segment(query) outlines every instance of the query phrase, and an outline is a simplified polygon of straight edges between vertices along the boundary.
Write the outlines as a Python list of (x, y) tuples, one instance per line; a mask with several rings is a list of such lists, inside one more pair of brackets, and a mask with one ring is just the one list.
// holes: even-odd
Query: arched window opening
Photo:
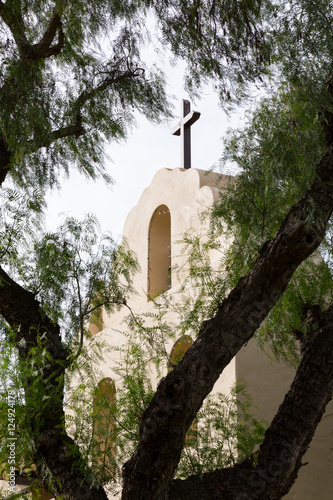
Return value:
[(173, 368), (176, 364), (180, 363), (179, 362), (187, 351), (191, 346), (193, 342), (191, 337), (187, 335), (184, 335), (175, 342), (172, 348), (170, 355), (170, 368)]
[[(187, 335), (184, 335), (175, 342), (173, 346), (171, 351), (170, 356), (169, 370), (171, 370), (177, 365), (188, 350), (191, 346), (193, 342), (191, 337)], [(186, 435), (185, 446), (190, 447), (188, 446), (193, 446), (196, 444), (197, 436), (197, 423), (196, 418), (193, 422)]]
[(102, 331), (104, 328), (103, 316), (102, 307), (99, 307), (92, 312), (90, 319), (88, 330), (90, 335), (93, 336)]
[(94, 444), (92, 447), (93, 451), (93, 455), (92, 459), (94, 471), (101, 481), (109, 481), (115, 474), (115, 451), (114, 447), (115, 439), (115, 431), (116, 389), (113, 381), (109, 376), (100, 381), (96, 389), (93, 404), (93, 412), (94, 424), (93, 428)]
[(151, 218), (149, 226), (148, 235), (148, 284), (147, 289), (148, 293), (148, 297), (152, 299), (167, 290), (171, 288), (171, 218), (169, 208), (165, 205), (160, 205), (154, 212)]
[(89, 306), (92, 310), (89, 323), (88, 330), (91, 336), (95, 335), (100, 332), (104, 329), (103, 314), (103, 307), (98, 305), (102, 303), (102, 294), (105, 285), (103, 280), (99, 279), (96, 283), (96, 288), (89, 302)]

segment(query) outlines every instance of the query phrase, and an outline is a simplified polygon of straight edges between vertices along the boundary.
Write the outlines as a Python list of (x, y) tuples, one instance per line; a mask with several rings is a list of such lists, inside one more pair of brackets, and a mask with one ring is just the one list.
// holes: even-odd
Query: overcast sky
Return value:
[[(104, 233), (110, 231), (115, 239), (120, 239), (125, 219), (130, 209), (137, 203), (142, 192), (150, 184), (155, 173), (162, 168), (180, 168), (180, 137), (171, 135), (171, 130), (179, 118), (181, 98), (189, 99), (183, 88), (182, 72), (178, 69), (167, 68), (168, 76), (168, 93), (174, 95), (175, 119), (157, 126), (150, 123), (143, 117), (138, 115), (137, 126), (130, 134), (126, 142), (108, 144), (107, 153), (110, 158), (107, 162), (108, 172), (115, 181), (113, 186), (107, 188), (102, 181), (95, 182), (86, 180), (83, 176), (73, 172), (70, 179), (62, 182), (60, 191), (51, 193), (48, 197), (47, 228), (54, 231), (66, 214), (82, 219), (86, 213), (96, 213)], [(202, 99), (193, 104), (191, 109), (201, 112), (201, 117), (192, 127), (192, 167), (208, 170), (217, 164), (222, 150), (221, 139), (228, 127), (238, 125), (239, 115), (235, 114), (230, 120), (218, 105), (218, 98), (211, 88), (207, 88), (203, 93)]]

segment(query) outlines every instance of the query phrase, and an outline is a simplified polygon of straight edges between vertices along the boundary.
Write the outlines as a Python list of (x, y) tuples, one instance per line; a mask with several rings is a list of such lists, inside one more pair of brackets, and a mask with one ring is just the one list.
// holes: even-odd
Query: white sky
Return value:
[[(183, 78), (181, 70), (168, 67), (168, 93), (174, 95), (175, 119), (158, 126), (150, 123), (143, 117), (138, 115), (137, 126), (130, 134), (126, 142), (109, 144), (106, 151), (111, 159), (107, 161), (107, 170), (115, 182), (113, 186), (107, 188), (102, 181), (89, 181), (74, 171), (69, 179), (62, 182), (60, 191), (55, 191), (47, 197), (48, 207), (46, 223), (49, 231), (55, 230), (67, 214), (82, 219), (86, 213), (94, 213), (98, 217), (103, 232), (111, 232), (116, 241), (120, 239), (125, 219), (130, 209), (136, 205), (143, 190), (150, 184), (155, 173), (162, 168), (175, 168), (180, 166), (180, 137), (172, 135), (170, 131), (179, 118), (181, 98), (189, 98), (183, 89)], [(192, 105), (192, 109), (201, 112), (201, 118), (191, 127), (192, 155), (192, 167), (208, 170), (218, 162), (222, 149), (221, 139), (228, 127), (237, 125), (240, 117), (236, 115), (230, 120), (218, 105), (218, 96), (210, 89), (206, 89), (201, 99)]]

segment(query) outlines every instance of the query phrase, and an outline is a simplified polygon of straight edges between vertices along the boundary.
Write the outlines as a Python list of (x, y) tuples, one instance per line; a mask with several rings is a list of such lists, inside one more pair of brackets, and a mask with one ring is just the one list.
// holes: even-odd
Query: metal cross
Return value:
[(181, 119), (179, 123), (172, 129), (171, 133), (178, 136), (181, 135), (182, 141), (181, 156), (181, 160), (182, 168), (188, 169), (191, 168), (191, 132), (190, 127), (200, 118), (200, 113), (196, 111), (191, 111), (191, 105), (189, 101), (183, 99), (181, 105)]

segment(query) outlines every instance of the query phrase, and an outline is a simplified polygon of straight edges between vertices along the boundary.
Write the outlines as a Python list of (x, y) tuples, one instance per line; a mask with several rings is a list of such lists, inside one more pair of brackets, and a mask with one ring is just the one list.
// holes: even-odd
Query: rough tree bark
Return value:
[[(293, 386), (284, 403), (286, 409), (280, 411), (270, 427), (260, 451), (258, 469), (247, 462), (230, 469), (213, 472), (200, 478), (190, 478), (186, 481), (171, 481), (184, 443), (186, 433), (204, 398), (211, 390), (220, 373), (245, 342), (249, 339), (281, 295), (297, 266), (317, 248), (323, 237), (327, 221), (333, 209), (333, 167), (332, 148), (323, 157), (317, 169), (317, 179), (301, 201), (292, 207), (275, 239), (265, 244), (251, 272), (243, 278), (222, 304), (215, 317), (204, 323), (198, 339), (174, 370), (161, 382), (151, 404), (143, 416), (140, 443), (132, 458), (124, 467), (123, 499), (164, 499), (209, 498), (204, 492), (210, 491), (210, 498), (223, 499), (246, 498), (275, 499), (286, 493), (295, 479), (303, 455), (332, 392), (332, 344), (331, 323), (326, 325), (307, 349)], [(34, 296), (14, 282), (1, 268), (0, 312), (16, 332), (16, 339), (21, 358), (25, 360), (30, 347), (37, 346), (38, 334), (45, 333), (47, 341), (46, 346), (53, 360), (44, 377), (53, 381), (55, 398), (51, 398), (50, 406), (38, 408), (29, 404), (29, 383), (26, 388), (28, 411), (33, 420), (45, 422), (36, 441), (37, 454), (60, 481), (54, 492), (70, 499), (107, 499), (102, 488), (89, 486), (86, 473), (77, 466), (79, 452), (65, 432), (63, 426), (62, 387), (58, 378), (64, 373), (68, 354), (61, 344), (59, 327), (48, 320)], [(306, 407), (310, 400), (312, 412), (306, 411), (303, 426), (298, 422), (297, 430), (292, 427), (292, 419), (296, 418), (295, 399)], [(309, 398), (305, 386), (316, 396), (316, 400)], [(288, 443), (290, 433), (295, 434), (291, 447)], [(25, 346), (20, 342), (23, 338), (26, 342)]]
[[(178, 463), (185, 440), (186, 433), (203, 401), (224, 369), (239, 350), (251, 337), (284, 291), (295, 270), (320, 244), (324, 236), (327, 223), (333, 209), (333, 148), (331, 144), (316, 169), (316, 180), (300, 201), (291, 208), (274, 240), (266, 242), (262, 248), (251, 272), (242, 279), (220, 306), (215, 317), (203, 323), (198, 339), (187, 352), (181, 361), (170, 374), (161, 381), (149, 407), (145, 412), (140, 430), (140, 441), (131, 459), (125, 464), (123, 472), (124, 484), (122, 500), (163, 500), (167, 499), (171, 480)], [(231, 495), (226, 490), (224, 498), (237, 498)], [(262, 498), (270, 498), (263, 494)]]
[[(332, 392), (332, 314), (318, 318), (323, 328), (310, 339), (292, 387), (267, 433), (259, 454), (257, 469), (250, 463), (243, 463), (233, 468), (215, 471), (200, 478), (192, 477), (185, 481), (171, 481), (185, 441), (185, 435), (204, 399), (223, 370), (239, 350), (250, 338), (284, 291), (294, 271), (321, 243), (333, 206), (333, 175), (332, 126), (326, 116), (325, 125), (327, 152), (317, 167), (317, 177), (312, 187), (298, 203), (292, 207), (275, 239), (264, 245), (252, 271), (235, 288), (221, 305), (215, 317), (203, 324), (198, 339), (171, 373), (162, 380), (150, 405), (144, 414), (140, 432), (140, 442), (132, 458), (124, 467), (123, 500), (230, 499), (276, 499), (286, 493), (294, 480), (301, 463), (301, 459)], [(37, 346), (38, 335), (45, 333), (45, 347), (50, 355), (50, 366), (45, 369), (45, 380), (51, 380), (53, 396), (45, 406), (37, 408), (29, 391), (29, 380), (26, 385), (27, 411), (32, 421), (39, 422), (41, 431), (36, 438), (37, 455), (57, 478), (59, 482), (55, 484), (55, 494), (63, 494), (66, 499), (106, 500), (106, 495), (102, 488), (89, 486), (85, 471), (78, 466), (79, 450), (64, 431), (63, 384), (58, 382), (64, 376), (68, 355), (61, 343), (60, 328), (49, 320), (32, 294), (20, 287), (0, 268), (0, 312), (15, 331), (20, 358), (24, 361), (29, 353), (29, 348)], [(64, 44), (60, 9), (53, 12), (43, 37), (34, 45), (28, 43), (22, 18), (12, 7), (14, 2), (0, 2), (0, 15), (12, 33), (19, 50), (22, 65), (58, 54)], [(78, 100), (71, 126), (53, 131), (45, 144), (38, 143), (38, 138), (33, 138), (38, 148), (69, 135), (78, 136), (84, 133), (80, 120), (80, 106), (93, 95), (83, 93)], [(11, 155), (4, 137), (0, 137), (0, 186), (9, 172)], [(95, 91), (102, 91), (116, 80), (107, 80)], [(302, 421), (298, 405), (304, 408)], [(122, 77), (136, 77), (126, 74)]]
[(265, 435), (265, 439), (259, 450), (256, 466), (249, 460), (230, 468), (216, 470), (210, 473), (191, 477), (186, 480), (172, 480), (167, 500), (235, 500), (251, 500), (262, 499), (277, 500), (283, 497), (289, 490), (296, 480), (298, 471), (302, 465), (302, 457), (306, 451), (313, 437), (316, 427), (323, 415), (327, 404), (332, 399), (333, 385), (333, 313), (331, 309), (323, 313), (317, 310), (315, 326), (307, 334), (301, 362), (289, 391)]
[[(52, 323), (44, 312), (32, 293), (26, 290), (12, 280), (4, 270), (0, 268), (0, 313), (12, 327), (21, 362), (24, 363), (29, 355), (30, 349), (37, 347), (42, 336), (44, 340), (43, 348), (49, 353), (48, 361), (38, 379), (41, 386), (39, 392), (36, 387), (36, 380), (26, 379), (24, 387), (27, 421), (27, 425), (33, 430), (36, 455), (33, 459), (36, 463), (47, 467), (57, 480), (53, 484), (53, 494), (62, 495), (69, 500), (107, 500), (107, 496), (102, 487), (95, 483), (91, 483), (92, 472), (84, 465), (78, 448), (70, 437), (66, 433), (64, 424), (65, 420), (63, 401), (64, 401), (64, 386), (63, 381), (70, 354), (61, 341), (59, 325)], [(47, 393), (49, 398), (37, 405), (36, 396)], [(45, 482), (44, 487), (48, 489), (49, 485)], [(33, 382), (34, 388), (30, 390)]]

